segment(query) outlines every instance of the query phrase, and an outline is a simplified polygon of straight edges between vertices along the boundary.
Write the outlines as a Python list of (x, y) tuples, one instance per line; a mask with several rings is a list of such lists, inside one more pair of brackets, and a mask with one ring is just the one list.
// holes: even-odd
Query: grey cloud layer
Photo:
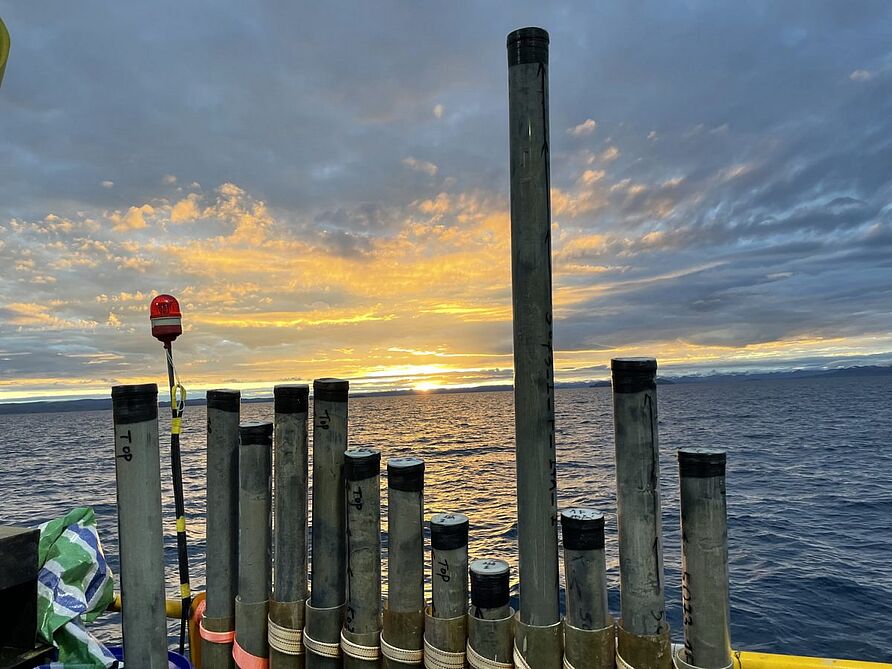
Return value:
[[(461, 4), (228, 2), (77, 3), (31, 1), (2, 7), (14, 44), (0, 99), (0, 236), (2, 304), (82, 298), (87, 303), (103, 292), (161, 288), (157, 274), (123, 286), (113, 267), (70, 272), (54, 283), (40, 283), (40, 267), (16, 272), (15, 261), (41, 256), (41, 235), (11, 230), (8, 220), (39, 222), (48, 214), (92, 216), (182, 194), (163, 175), (176, 174), (180, 187), (196, 181), (208, 190), (232, 181), (263, 201), (290, 232), (360, 262), (376, 240), (399, 231), (411, 203), (443, 193), (484, 192), (497, 201), (507, 201), (504, 35), (519, 25), (538, 24), (550, 29), (553, 184), (572, 198), (565, 210), (556, 207), (555, 272), (564, 288), (614, 286), (562, 310), (555, 341), (565, 351), (667, 339), (735, 347), (793, 337), (875, 336), (888, 339), (892, 330), (892, 50), (892, 7), (887, 2), (681, 3), (562, 3)], [(47, 335), (11, 326), (0, 308), (1, 349), (9, 355), (47, 347)], [(2, 375), (80, 373), (68, 363), (14, 355), (3, 363)], [(88, 353), (127, 349), (116, 331), (89, 335), (73, 332), (54, 344)], [(592, 133), (566, 133), (589, 118), (598, 122)], [(604, 239), (574, 250), (569, 241), (593, 235)], [(120, 372), (113, 361), (97, 361), (110, 376)], [(179, 234), (216, 234), (205, 228)]]

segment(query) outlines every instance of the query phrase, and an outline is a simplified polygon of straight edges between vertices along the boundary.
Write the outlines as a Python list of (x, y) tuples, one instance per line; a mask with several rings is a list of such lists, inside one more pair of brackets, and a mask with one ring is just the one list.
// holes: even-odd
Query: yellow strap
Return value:
[(191, 593), (190, 587), (188, 583), (184, 583), (180, 585), (180, 590), (181, 598), (185, 599), (186, 598), (190, 597)]
[(184, 516), (179, 516), (176, 521), (176, 530), (181, 533), (186, 531), (186, 520)]
[(175, 434), (177, 435), (181, 433), (181, 418), (177, 417), (178, 418), (172, 418), (171, 423), (171, 434)]

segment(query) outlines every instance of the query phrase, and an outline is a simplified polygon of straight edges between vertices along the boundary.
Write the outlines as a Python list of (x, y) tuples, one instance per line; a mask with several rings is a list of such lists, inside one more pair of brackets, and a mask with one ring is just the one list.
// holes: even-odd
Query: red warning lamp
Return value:
[(182, 333), (182, 318), (178, 301), (172, 295), (162, 294), (153, 299), (150, 306), (150, 317), (153, 336), (161, 341), (167, 346)]

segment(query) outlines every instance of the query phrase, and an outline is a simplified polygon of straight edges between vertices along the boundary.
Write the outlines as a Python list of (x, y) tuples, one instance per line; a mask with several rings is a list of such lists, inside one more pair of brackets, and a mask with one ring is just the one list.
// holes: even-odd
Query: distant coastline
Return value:
[[(658, 377), (658, 385), (743, 381), (803, 379), (892, 376), (892, 365), (879, 365), (842, 368), (833, 370), (796, 370), (761, 373), (731, 373)], [(0, 415), (111, 410), (111, 399), (98, 399), (49, 400), (0, 404)], [(503, 392), (513, 390), (511, 384), (457, 388), (443, 388), (427, 390), (402, 390), (352, 393), (351, 397), (360, 398), (484, 392)], [(576, 382), (556, 383), (556, 389), (570, 389), (610, 387), (610, 381), (602, 379)], [(242, 403), (261, 403), (273, 401), (271, 396), (242, 398)], [(207, 401), (202, 397), (187, 400), (190, 406), (203, 406)], [(169, 403), (162, 402), (160, 406), (169, 406)]]

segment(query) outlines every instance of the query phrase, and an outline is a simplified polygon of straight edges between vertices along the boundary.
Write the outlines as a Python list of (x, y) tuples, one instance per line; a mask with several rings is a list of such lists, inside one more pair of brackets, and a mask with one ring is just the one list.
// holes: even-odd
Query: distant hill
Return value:
[[(803, 369), (763, 373), (733, 373), (657, 377), (657, 385), (737, 381), (742, 382), (765, 380), (870, 377), (892, 376), (892, 365), (886, 366), (857, 366), (832, 370), (811, 370)], [(111, 398), (95, 399), (57, 400), (0, 404), (0, 415), (57, 412), (107, 411), (111, 409)], [(443, 388), (424, 391), (406, 390), (358, 393), (351, 393), (352, 398), (484, 392), (500, 392), (513, 390), (511, 384), (463, 388)], [(556, 383), (556, 389), (570, 389), (611, 387), (608, 380), (591, 380), (578, 382)], [(273, 401), (271, 396), (241, 399), (242, 403), (260, 403)], [(188, 399), (188, 406), (204, 406), (207, 401), (203, 398)], [(169, 408), (169, 403), (162, 402), (160, 406)]]
[(742, 372), (736, 373), (672, 376), (673, 383), (695, 383), (725, 381), (745, 381), (817, 378), (839, 378), (862, 377), (892, 376), (892, 366), (877, 366), (857, 366), (832, 370), (821, 370), (799, 369), (775, 372), (753, 373)]

